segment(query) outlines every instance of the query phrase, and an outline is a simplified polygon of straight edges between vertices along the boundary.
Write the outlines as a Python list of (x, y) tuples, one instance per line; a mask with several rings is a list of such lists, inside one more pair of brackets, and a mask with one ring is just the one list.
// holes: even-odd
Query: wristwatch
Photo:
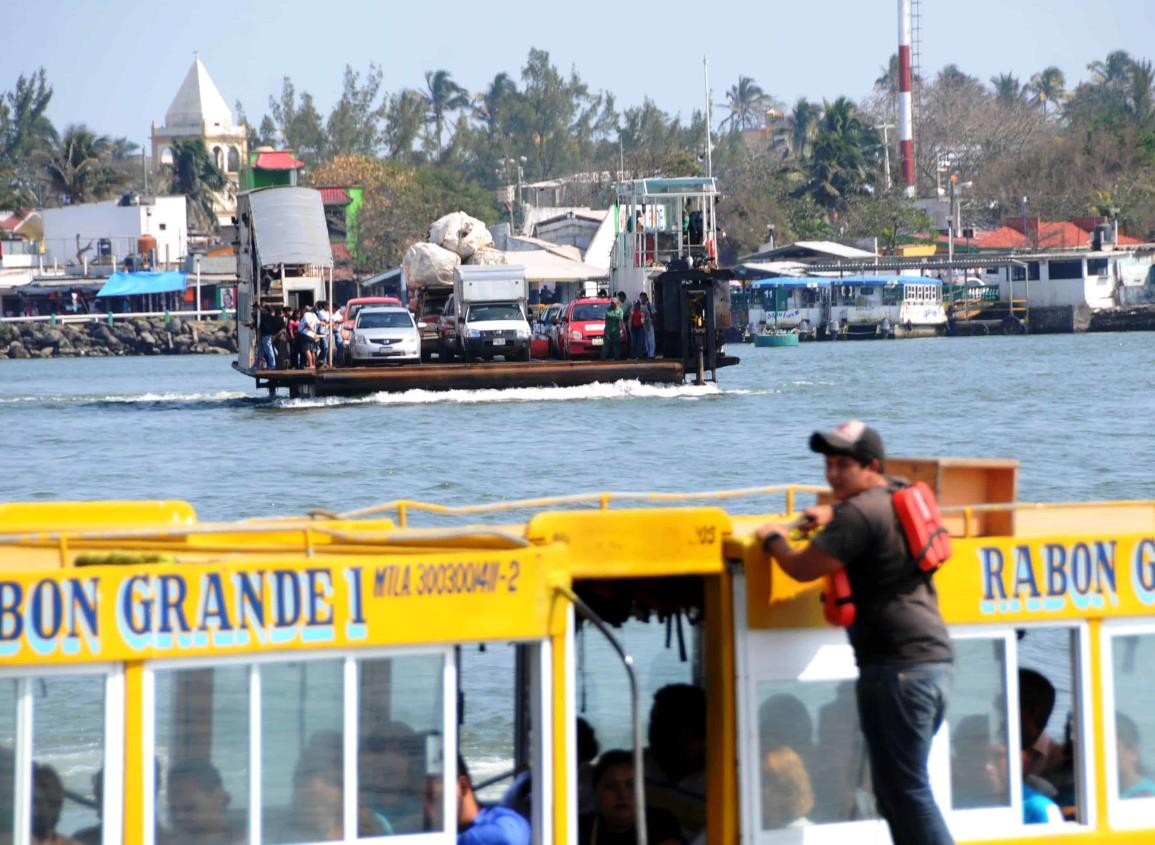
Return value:
[(778, 532), (773, 532), (764, 537), (762, 544), (762, 548), (765, 553), (771, 553), (771, 544), (777, 539), (782, 539), (782, 534)]

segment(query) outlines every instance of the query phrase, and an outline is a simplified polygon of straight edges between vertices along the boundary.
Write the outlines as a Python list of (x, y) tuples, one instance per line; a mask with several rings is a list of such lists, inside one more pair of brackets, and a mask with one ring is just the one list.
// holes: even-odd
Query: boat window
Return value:
[(343, 751), (343, 662), (337, 659), (263, 665), (259, 667), (261, 721), (260, 728), (262, 829), (264, 843), (292, 843), (330, 840), (342, 824), (344, 780)]
[(1017, 673), (1021, 755), (1023, 777), (1020, 786), (1026, 824), (1088, 823), (1088, 800), (1092, 792), (1083, 737), (1089, 736), (1090, 726), (1083, 703), (1087, 658), (1084, 654), (1082, 628), (1033, 627), (1019, 630)]
[(120, 784), (122, 768), (121, 743), (123, 728), (123, 706), (110, 706), (107, 701), (121, 702), (123, 694), (122, 674), (106, 667), (88, 667), (74, 672), (0, 677), (0, 842), (27, 842), (29, 829), (34, 833), (33, 841), (72, 841), (69, 837), (79, 837), (82, 842), (119, 842), (123, 795), (117, 790), (103, 790), (105, 771), (114, 783)]
[[(155, 751), (160, 782), (156, 789), (157, 815), (166, 831), (176, 840), (246, 840), (245, 834), (249, 827), (250, 719), (249, 667), (231, 664), (223, 667), (157, 671), (155, 675)], [(146, 765), (146, 778), (152, 773)]]
[(1105, 718), (1108, 726), (1106, 752), (1108, 788), (1111, 799), (1111, 826), (1135, 827), (1149, 825), (1155, 806), (1155, 715), (1150, 703), (1155, 699), (1155, 678), (1149, 669), (1155, 662), (1155, 632), (1148, 626), (1144, 629), (1110, 633), (1107, 663), (1111, 670), (1105, 701), (1109, 708)]
[(50, 841), (52, 832), (61, 837), (81, 832), (89, 836), (101, 829), (101, 813), (96, 810), (103, 791), (101, 783), (104, 752), (105, 687), (87, 675), (66, 675), (41, 678), (30, 684), (33, 714), (32, 751), (32, 824), (40, 839)]
[(446, 830), (442, 801), (444, 699), (443, 694), (444, 655), (436, 654), (367, 659), (359, 662), (360, 683), (358, 707), (359, 735), (359, 788), (358, 833), (362, 837)]
[(885, 305), (893, 305), (900, 304), (903, 300), (905, 293), (905, 299), (909, 301), (915, 298), (914, 286), (908, 285), (906, 286), (887, 286), (882, 289), (882, 303)]
[(230, 841), (282, 845), (428, 833), (442, 834), (430, 840), (445, 842), (453, 827), (453, 771), (444, 766), (445, 737), (456, 743), (452, 719), (454, 700), (443, 691), (454, 682), (446, 649), (431, 652), (385, 656), (311, 656), (306, 659), (230, 663), (203, 668), (170, 668), (168, 663), (153, 671), (153, 747), (157, 770), (155, 817), (161, 841)]
[(18, 682), (14, 679), (0, 679), (0, 841), (16, 841), (15, 818), (14, 809), (16, 798), (16, 747)]
[(1009, 786), (1022, 778), (1017, 755), (1007, 752), (1018, 747), (1018, 725), (1008, 705), (1012, 682), (1009, 670), (1014, 661), (1015, 640), (1013, 634), (1006, 632), (1001, 635), (954, 636), (955, 665), (952, 694), (948, 710), (950, 757), (950, 794), (951, 825), (956, 834), (984, 838), (998, 835), (1021, 818), (1021, 802), (1017, 791)]
[(757, 766), (759, 789), (758, 811), (761, 830), (776, 830), (812, 824), (825, 824), (876, 819), (863, 738), (859, 726), (853, 680), (848, 680), (763, 682), (757, 685)]

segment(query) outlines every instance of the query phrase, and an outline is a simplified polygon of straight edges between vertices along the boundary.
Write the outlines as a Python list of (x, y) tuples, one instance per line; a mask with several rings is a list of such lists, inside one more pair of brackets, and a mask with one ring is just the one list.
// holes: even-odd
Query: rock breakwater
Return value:
[(112, 322), (59, 323), (54, 326), (47, 322), (0, 323), (0, 359), (14, 359), (68, 357), (96, 357), (142, 355), (201, 354), (231, 355), (237, 352), (235, 323), (228, 321), (194, 321), (138, 318)]

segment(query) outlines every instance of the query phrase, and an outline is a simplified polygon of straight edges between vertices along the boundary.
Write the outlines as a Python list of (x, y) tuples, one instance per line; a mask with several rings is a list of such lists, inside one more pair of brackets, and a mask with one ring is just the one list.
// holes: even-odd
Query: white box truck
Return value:
[(500, 356), (507, 360), (529, 361), (530, 355), (530, 328), (527, 318), (527, 286), (524, 266), (519, 265), (465, 266), (455, 269), (453, 303), (446, 307), (445, 319), (452, 324), (442, 327), (441, 340), (444, 348), (459, 353), (465, 361), (491, 359)]

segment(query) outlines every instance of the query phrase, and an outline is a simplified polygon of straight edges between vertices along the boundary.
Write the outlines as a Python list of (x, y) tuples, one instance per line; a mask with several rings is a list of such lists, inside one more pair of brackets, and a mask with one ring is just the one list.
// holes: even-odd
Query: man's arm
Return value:
[(801, 582), (813, 581), (831, 573), (843, 565), (841, 561), (834, 557), (822, 548), (812, 542), (802, 549), (793, 549), (786, 540), (785, 536), (789, 529), (785, 526), (769, 523), (760, 527), (756, 533), (764, 551), (776, 559), (784, 571), (793, 578)]

